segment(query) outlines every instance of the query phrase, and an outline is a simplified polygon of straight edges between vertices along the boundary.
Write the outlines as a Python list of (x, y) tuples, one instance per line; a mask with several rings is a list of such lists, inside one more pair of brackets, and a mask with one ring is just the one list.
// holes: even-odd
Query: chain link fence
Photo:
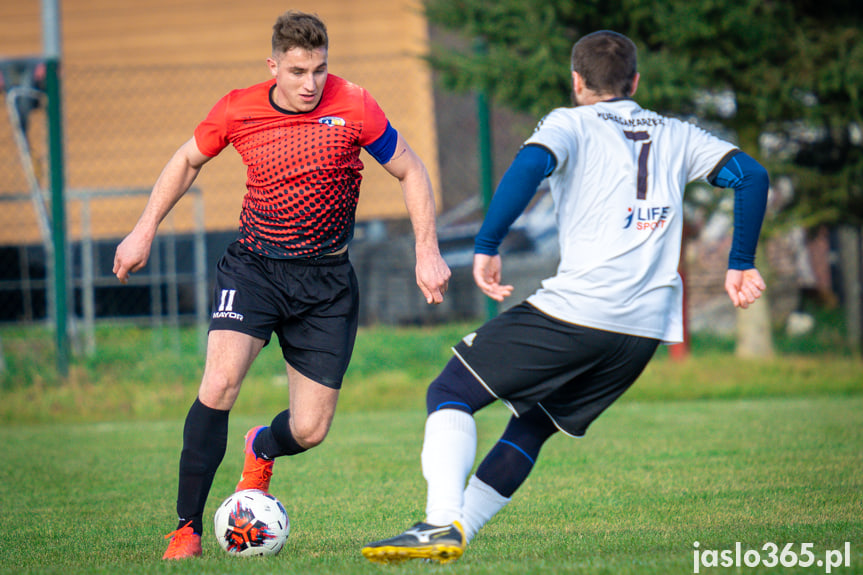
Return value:
[[(161, 227), (148, 266), (123, 287), (111, 273), (116, 244), (132, 229), (146, 202), (152, 185), (165, 163), (220, 97), (232, 89), (250, 85), (270, 77), (263, 62), (211, 66), (67, 67), (63, 70), (68, 259), (71, 325), (75, 349), (92, 353), (97, 349), (93, 326), (98, 322), (123, 320), (170, 328), (194, 322), (204, 331), (210, 306), (212, 273), (218, 258), (235, 235), (245, 183), (245, 169), (236, 153), (229, 149), (206, 165), (189, 194), (181, 200)], [(367, 155), (352, 256), (361, 286), (361, 324), (416, 324), (479, 319), (488, 313), (487, 301), (473, 286), (470, 267), (473, 237), (481, 220), (477, 101), (474, 94), (452, 94), (427, 83), (405, 81), (405, 71), (386, 62), (365, 60), (331, 65), (331, 70), (367, 87), (375, 86), (373, 93), (393, 123), (427, 163), (438, 195), (440, 243), (454, 274), (444, 305), (428, 307), (415, 284), (413, 239), (398, 184)], [(45, 103), (39, 59), (0, 60), (0, 322), (0, 326), (52, 322), (55, 298), (51, 272), (52, 253)], [(553, 273), (557, 258), (550, 213), (538, 204), (533, 220), (546, 237), (531, 236), (529, 229), (515, 227), (505, 242), (507, 280), (517, 288), (509, 302), (516, 302), (538, 287), (540, 279)], [(537, 119), (493, 108), (491, 120), (493, 181), (497, 183)], [(701, 252), (689, 271), (691, 306), (703, 312), (708, 306), (702, 299), (711, 295), (724, 303), (720, 281), (706, 273), (723, 265), (698, 266), (710, 260)], [(791, 265), (775, 265), (774, 273), (782, 278), (772, 293), (783, 315), (794, 309), (799, 294)]]
[[(73, 328), (88, 351), (96, 349), (92, 327), (96, 321), (121, 319), (172, 325), (195, 322), (205, 326), (209, 307), (211, 273), (226, 244), (235, 237), (246, 171), (237, 154), (228, 149), (205, 167), (191, 192), (179, 202), (162, 226), (148, 266), (122, 287), (112, 275), (113, 253), (118, 242), (132, 229), (147, 200), (152, 185), (166, 161), (220, 97), (230, 90), (265, 80), (270, 76), (263, 62), (217, 66), (162, 66), (114, 68), (67, 67), (62, 70), (70, 302)], [(51, 274), (50, 204), (45, 105), (39, 59), (0, 60), (3, 83), (0, 122), (0, 324), (51, 322), (54, 298)], [(473, 96), (443, 93), (423, 83), (404, 82), (397, 65), (365, 61), (351, 63), (349, 79), (361, 85), (385, 86), (373, 92), (395, 126), (427, 162), (438, 196), (442, 247), (455, 259), (471, 240), (480, 211), (476, 102)], [(479, 317), (485, 308), (464, 267), (456, 260), (450, 294), (444, 306), (428, 307), (415, 284), (413, 243), (399, 184), (363, 152), (365, 171), (352, 257), (362, 286), (362, 323), (424, 323)], [(533, 121), (496, 111), (494, 118), (495, 182), (533, 126)]]

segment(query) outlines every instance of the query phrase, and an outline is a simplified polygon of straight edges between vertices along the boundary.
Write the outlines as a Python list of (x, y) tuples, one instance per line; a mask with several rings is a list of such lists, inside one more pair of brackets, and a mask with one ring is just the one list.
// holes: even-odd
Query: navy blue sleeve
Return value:
[(546, 147), (528, 144), (521, 149), (504, 175), (495, 192), (481, 228), (475, 239), (475, 253), (490, 255), (497, 255), (499, 246), (508, 232), (511, 225), (525, 209), (535, 194), (540, 182), (554, 171), (557, 162), (555, 157)]
[(734, 191), (734, 225), (732, 243), (728, 265), (728, 269), (743, 270), (755, 267), (755, 257), (757, 244), (766, 208), (769, 185), (769, 177), (765, 168), (746, 153), (738, 150), (725, 156), (708, 177), (708, 182), (715, 186), (726, 188), (731, 187)]
[(397, 144), (398, 134), (388, 121), (385, 132), (376, 140), (364, 148), (382, 165), (387, 163), (391, 160)]

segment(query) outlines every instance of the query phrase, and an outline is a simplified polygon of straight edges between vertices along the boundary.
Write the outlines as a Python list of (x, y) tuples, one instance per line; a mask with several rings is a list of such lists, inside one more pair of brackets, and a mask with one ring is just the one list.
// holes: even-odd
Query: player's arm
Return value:
[[(402, 137), (388, 124), (387, 131), (375, 143), (366, 148), (383, 166), (389, 173), (398, 179), (402, 188), (405, 202), (415, 236), (416, 266), (416, 280), (418, 285), (429, 304), (437, 304), (442, 302), (451, 276), (451, 271), (440, 254), (435, 223), (436, 214), (434, 196), (427, 169), (419, 157)], [(389, 157), (385, 162), (380, 160)]]
[(746, 308), (761, 296), (762, 291), (766, 289), (766, 285), (755, 265), (756, 248), (766, 208), (769, 185), (769, 177), (765, 168), (747, 154), (739, 150), (726, 156), (707, 178), (712, 185), (734, 189), (734, 224), (732, 242), (725, 284), (725, 288), (735, 307)]
[(210, 158), (198, 149), (194, 136), (178, 149), (163, 169), (155, 184), (142, 214), (132, 231), (118, 246), (115, 254), (113, 271), (121, 283), (127, 283), (129, 274), (137, 271), (146, 265), (149, 257), (151, 246), (159, 224), (191, 186), (202, 167)]
[(498, 253), (498, 249), (514, 221), (522, 214), (533, 197), (541, 181), (553, 172), (556, 166), (556, 158), (546, 147), (528, 144), (521, 149), (504, 175), (493, 197), (481, 228), (475, 239), (473, 275), (477, 286), (489, 297), (497, 301), (502, 301), (512, 293), (512, 285), (501, 285), (501, 259)]

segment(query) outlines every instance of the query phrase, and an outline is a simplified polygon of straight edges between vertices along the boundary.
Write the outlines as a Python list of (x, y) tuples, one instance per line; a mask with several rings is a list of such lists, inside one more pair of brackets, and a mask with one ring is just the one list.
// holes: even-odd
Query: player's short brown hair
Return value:
[(612, 94), (618, 97), (627, 97), (631, 95), (633, 84), (637, 71), (637, 48), (629, 38), (619, 33), (607, 30), (600, 30), (582, 37), (573, 46), (571, 58), (571, 69), (582, 77), (587, 88), (601, 94)]
[(273, 27), (272, 45), (273, 55), (277, 56), (295, 48), (300, 48), (311, 51), (320, 48), (328, 48), (328, 38), (326, 26), (322, 20), (315, 15), (292, 10), (280, 15)]

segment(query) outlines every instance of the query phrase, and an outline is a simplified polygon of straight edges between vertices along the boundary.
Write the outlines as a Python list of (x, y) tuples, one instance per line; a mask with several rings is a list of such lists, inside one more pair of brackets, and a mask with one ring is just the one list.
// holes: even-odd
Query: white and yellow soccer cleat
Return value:
[(424, 523), (418, 523), (403, 533), (392, 538), (370, 543), (362, 548), (362, 553), (365, 558), (374, 563), (394, 563), (412, 559), (424, 559), (443, 564), (456, 560), (462, 555), (466, 545), (464, 530), (457, 521), (452, 524), (444, 526), (435, 526)]

